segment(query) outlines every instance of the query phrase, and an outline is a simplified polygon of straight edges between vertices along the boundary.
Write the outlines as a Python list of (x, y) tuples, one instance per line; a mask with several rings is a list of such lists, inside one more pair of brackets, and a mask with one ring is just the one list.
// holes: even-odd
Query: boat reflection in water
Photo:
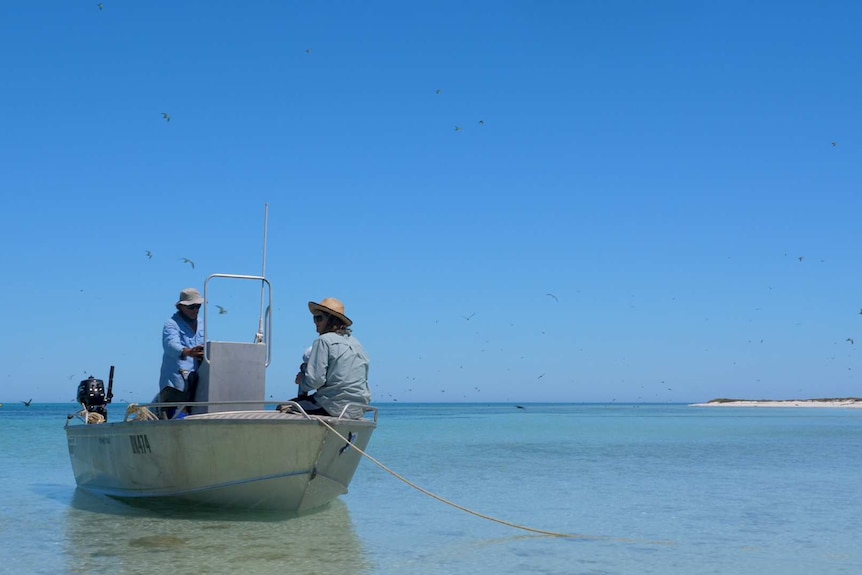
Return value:
[(163, 572), (174, 574), (219, 573), (265, 574), (306, 573), (342, 575), (370, 573), (371, 567), (353, 527), (347, 507), (342, 501), (336, 500), (314, 513), (291, 518), (266, 512), (228, 513), (210, 508), (182, 507), (172, 509), (170, 515), (163, 509), (130, 506), (103, 496), (94, 495), (77, 489), (66, 517), (67, 572), (74, 574), (129, 574)]

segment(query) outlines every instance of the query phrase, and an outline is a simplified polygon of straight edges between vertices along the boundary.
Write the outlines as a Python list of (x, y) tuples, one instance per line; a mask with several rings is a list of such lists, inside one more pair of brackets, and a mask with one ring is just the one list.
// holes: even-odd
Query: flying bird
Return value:
[(479, 120), (478, 124), (481, 126), (484, 126), (485, 125), (485, 121), (483, 120)]
[(521, 410), (525, 409), (525, 407), (520, 405), (519, 405), (514, 406), (518, 409), (523, 409)]
[(162, 115), (166, 122), (170, 122), (171, 121), (171, 117), (170, 114), (166, 113), (163, 112)]
[(834, 141), (830, 144), (832, 144), (832, 147), (837, 147), (837, 145), (838, 145), (836, 141)]
[(229, 311), (223, 307), (219, 305), (216, 305), (217, 309), (218, 308), (220, 316), (221, 314), (225, 314)]
[(310, 48), (308, 48), (304, 51), (308, 54), (311, 54), (312, 53), (312, 49)]
[(29, 407), (30, 406), (32, 402), (32, 398), (27, 401), (22, 401), (22, 402), (24, 405)]
[(468, 316), (464, 316), (462, 315), (463, 318), (468, 321), (475, 315), (475, 312)]
[(847, 338), (846, 341), (847, 341), (851, 344), (854, 344), (855, 342), (853, 338)]
[(441, 95), (442, 91), (441, 89), (437, 89), (435, 93), (439, 95), (440, 93)]
[(184, 262), (182, 263), (186, 263), (190, 264), (193, 269), (195, 268), (195, 265), (193, 261), (187, 258), (178, 258)]
[(98, 3), (97, 5), (99, 10), (101, 11), (103, 8), (103, 3)]
[(805, 256), (799, 256), (798, 259), (801, 263), (803, 261), (804, 257)]
[(455, 126), (454, 130), (457, 132), (458, 132), (462, 131), (462, 127), (459, 126)]
[(151, 251), (150, 250), (146, 250), (146, 257), (147, 255), (148, 259), (152, 259), (153, 255)]
[(539, 379), (543, 378), (545, 374), (544, 373), (540, 375), (536, 378)]
[(546, 295), (552, 298), (556, 301), (559, 302), (558, 297), (551, 293), (547, 293)]

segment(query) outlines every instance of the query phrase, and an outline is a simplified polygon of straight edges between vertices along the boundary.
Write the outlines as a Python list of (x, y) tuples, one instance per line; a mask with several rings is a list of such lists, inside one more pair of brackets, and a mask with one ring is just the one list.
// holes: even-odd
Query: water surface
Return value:
[(858, 496), (862, 466), (862, 410), (694, 408), (682, 405), (528, 404), (523, 410), (507, 404), (381, 404), (380, 426), (368, 447), (371, 455), (412, 482), (467, 509), (525, 527), (571, 535), (567, 537), (542, 536), (471, 515), (416, 491), (369, 461), (362, 462), (348, 494), (315, 514), (288, 519), (261, 513), (231, 514), (208, 510), (154, 510), (135, 507), (75, 490), (62, 424), (74, 405), (6, 405), (0, 409), (0, 573), (184, 573), (453, 574), (686, 574), (769, 575), (862, 573), (862, 551), (856, 542), (862, 533), (862, 501)]

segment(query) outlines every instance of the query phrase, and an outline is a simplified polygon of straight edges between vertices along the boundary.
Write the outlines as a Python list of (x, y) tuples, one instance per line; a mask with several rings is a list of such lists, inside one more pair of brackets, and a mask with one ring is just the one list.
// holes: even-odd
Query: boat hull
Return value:
[(81, 489), (117, 498), (234, 508), (277, 510), (299, 514), (321, 506), (346, 492), (361, 458), (354, 445), (364, 451), (376, 426), (374, 421), (323, 418), (342, 438), (315, 419), (272, 411), (228, 412), (191, 416), (177, 420), (131, 421), (93, 425), (71, 425), (66, 428), (70, 459), (77, 484)]

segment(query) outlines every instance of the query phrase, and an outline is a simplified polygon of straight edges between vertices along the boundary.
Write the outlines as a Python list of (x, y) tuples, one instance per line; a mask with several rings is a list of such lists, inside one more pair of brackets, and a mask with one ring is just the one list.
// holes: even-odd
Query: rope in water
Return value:
[(513, 523), (480, 513), (448, 500), (433, 493), (417, 485), (383, 464), (352, 443), (321, 418), (311, 416), (347, 443), (360, 454), (388, 473), (411, 487), (436, 500), (477, 517), (520, 530), (556, 537), (589, 540), (621, 540), (616, 538), (601, 536), (593, 536), (577, 534), (569, 534), (533, 528)]

